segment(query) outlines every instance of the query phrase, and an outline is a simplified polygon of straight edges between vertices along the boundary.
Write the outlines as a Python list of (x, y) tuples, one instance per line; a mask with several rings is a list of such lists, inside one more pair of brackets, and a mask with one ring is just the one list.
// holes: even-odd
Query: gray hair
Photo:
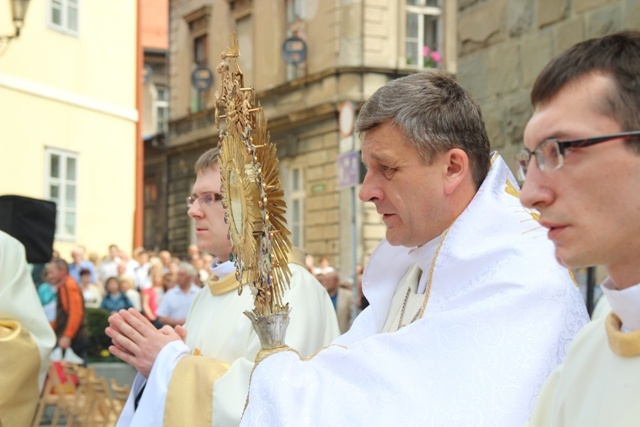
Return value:
[(180, 270), (184, 271), (191, 277), (195, 277), (196, 273), (196, 271), (195, 267), (191, 264), (187, 262), (180, 262), (180, 263), (178, 267), (179, 272)]
[(426, 164), (431, 164), (437, 156), (454, 148), (462, 149), (468, 156), (476, 188), (481, 185), (490, 168), (490, 144), (478, 102), (449, 75), (439, 72), (427, 72), (414, 74), (393, 80), (377, 90), (363, 106), (359, 114), (355, 130), (362, 135), (389, 121), (401, 130), (406, 140), (416, 148), (420, 156)]

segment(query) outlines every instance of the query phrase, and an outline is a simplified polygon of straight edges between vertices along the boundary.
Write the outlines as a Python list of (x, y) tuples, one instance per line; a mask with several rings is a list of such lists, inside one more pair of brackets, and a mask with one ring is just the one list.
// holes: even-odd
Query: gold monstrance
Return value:
[[(221, 191), (226, 221), (229, 225), (229, 234), (236, 271), (236, 278), (242, 284), (248, 284), (254, 296), (254, 310), (244, 312), (251, 320), (265, 350), (283, 347), (290, 309), (287, 303), (283, 305), (282, 296), (291, 276), (287, 261), (291, 248), (290, 233), (286, 226), (284, 192), (280, 184), (275, 144), (270, 143), (266, 119), (260, 106), (256, 105), (254, 88), (244, 86), (243, 75), (236, 59), (240, 55), (237, 39), (231, 35), (231, 47), (221, 54), (222, 62), (216, 67), (220, 78), (220, 89), (215, 93), (216, 107), (216, 124), (219, 130), (221, 182)], [(222, 118), (226, 126), (221, 125)]]

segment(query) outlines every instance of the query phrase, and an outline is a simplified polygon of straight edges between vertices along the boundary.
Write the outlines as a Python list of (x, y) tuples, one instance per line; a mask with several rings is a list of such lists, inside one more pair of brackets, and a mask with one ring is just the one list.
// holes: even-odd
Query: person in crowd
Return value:
[(78, 283), (80, 283), (80, 274), (81, 270), (89, 270), (91, 277), (90, 282), (94, 283), (98, 280), (95, 271), (95, 267), (93, 263), (89, 260), (85, 259), (85, 248), (79, 245), (72, 248), (71, 254), (73, 262), (69, 264), (69, 273), (74, 279)]
[(134, 250), (133, 255), (134, 260), (138, 263), (134, 270), (135, 288), (141, 291), (150, 287), (151, 286), (149, 272), (151, 265), (149, 261), (149, 253), (143, 247), (139, 247)]
[(179, 265), (176, 278), (176, 286), (165, 293), (160, 304), (157, 312), (159, 321), (164, 325), (174, 326), (183, 325), (192, 302), (200, 288), (193, 282), (196, 274), (195, 268), (190, 264), (182, 261)]
[[(263, 358), (253, 370), (247, 404), (241, 426), (348, 425), (520, 426), (526, 421), (543, 380), (564, 359), (569, 342), (588, 319), (584, 303), (567, 270), (555, 261), (551, 243), (545, 239), (533, 215), (519, 205), (517, 181), (499, 155), (492, 155), (479, 105), (452, 77), (440, 72), (422, 72), (396, 79), (379, 88), (360, 110), (356, 127), (362, 138), (362, 161), (368, 169), (359, 194), (362, 201), (374, 203), (386, 227), (386, 237), (372, 253), (363, 276), (363, 292), (370, 304), (354, 321), (348, 332), (310, 358), (303, 358), (286, 347)], [(384, 402), (371, 411), (353, 409), (370, 407), (373, 402)]]
[(331, 266), (329, 260), (327, 256), (322, 256), (319, 261), (319, 266), (314, 268), (313, 270), (315, 275), (324, 274), (335, 271), (335, 267)]
[(117, 269), (118, 273), (118, 277), (124, 275), (130, 276), (135, 278), (136, 270), (139, 266), (139, 262), (131, 258), (127, 252), (123, 250), (119, 250), (119, 257), (120, 261)]
[(106, 292), (106, 282), (109, 277), (118, 277), (118, 265), (120, 262), (119, 253), (120, 251), (117, 245), (111, 244), (108, 248), (108, 256), (104, 258), (100, 264), (98, 271), (99, 280)]
[(98, 285), (92, 282), (92, 278), (91, 271), (87, 269), (82, 269), (79, 274), (80, 280), (80, 286), (82, 293), (85, 307), (96, 308), (100, 307), (102, 299), (102, 293)]
[(161, 329), (162, 325), (158, 319), (157, 313), (158, 307), (164, 293), (163, 282), (162, 265), (158, 257), (150, 259), (149, 280), (150, 286), (141, 290), (142, 314), (157, 327)]
[(106, 293), (99, 307), (111, 313), (117, 312), (120, 310), (134, 307), (131, 301), (123, 291), (121, 283), (118, 278), (114, 276), (107, 279), (106, 284), (105, 282)]
[(48, 277), (48, 265), (45, 265), (41, 273), (42, 279), (42, 283), (37, 288), (38, 296), (48, 321), (53, 325), (56, 316), (57, 294), (57, 287), (49, 282)]
[(530, 426), (634, 426), (640, 423), (640, 282), (640, 193), (637, 188), (640, 177), (640, 31), (626, 31), (582, 41), (560, 54), (544, 67), (534, 83), (531, 94), (534, 111), (524, 131), (524, 150), (516, 156), (524, 182), (522, 193), (522, 204), (537, 211), (548, 237), (554, 244), (556, 258), (567, 267), (579, 268), (603, 265), (609, 277), (600, 285), (612, 311), (587, 325), (572, 342), (565, 363), (548, 378), (540, 394), (530, 422)]
[(167, 250), (161, 250), (158, 255), (160, 259), (163, 266), (163, 273), (165, 274), (169, 272), (170, 272), (170, 265), (172, 260), (172, 256), (170, 252)]
[[(177, 283), (177, 276), (169, 272), (166, 273), (164, 273), (162, 278), (163, 282), (163, 294), (162, 292), (163, 297), (173, 288), (175, 287)], [(164, 266), (163, 269), (164, 271)]]
[[(230, 260), (231, 244), (228, 238), (229, 228), (224, 219), (224, 210), (220, 202), (221, 180), (217, 149), (210, 149), (196, 161), (195, 170), (197, 176), (192, 195), (187, 199), (189, 217), (194, 218), (198, 248), (215, 256), (213, 272), (218, 279), (210, 281), (198, 294), (189, 313), (186, 325), (186, 341), (182, 342), (177, 332), (184, 333), (185, 329), (178, 327), (176, 332), (167, 327), (158, 331), (144, 320), (125, 312), (112, 316), (107, 333), (113, 340), (112, 352), (137, 368), (140, 373), (133, 385), (131, 394), (119, 421), (119, 426), (178, 425), (192, 425), (237, 426), (245, 404), (249, 379), (261, 343), (244, 311), (253, 309), (253, 298), (248, 285), (244, 285), (244, 291), (238, 296), (238, 288), (242, 285), (235, 279), (235, 266)], [(289, 264), (292, 274), (289, 288), (282, 299), (294, 308), (291, 313), (291, 324), (286, 335), (286, 342), (297, 347), (304, 356), (309, 355), (326, 345), (339, 333), (335, 313), (326, 292), (313, 276), (304, 269), (301, 262), (297, 260)], [(148, 381), (141, 396), (139, 392), (145, 377)], [(140, 403), (135, 411), (136, 397)], [(138, 332), (126, 333), (132, 328)]]
[(306, 254), (305, 257), (305, 268), (311, 273), (315, 275), (315, 261), (314, 256), (310, 254)]
[(334, 271), (323, 273), (316, 276), (319, 281), (327, 291), (329, 295), (337, 315), (340, 332), (342, 334), (348, 330), (352, 322), (352, 298), (353, 292), (345, 287), (340, 286), (340, 281), (338, 273)]
[(357, 284), (358, 294), (355, 303), (359, 313), (363, 310), (367, 307), (368, 307), (369, 303), (367, 299), (363, 293), (362, 288), (363, 273), (359, 273), (357, 276)]
[(63, 352), (70, 348), (77, 356), (83, 359), (85, 364), (87, 360), (87, 351), (89, 343), (89, 337), (86, 322), (85, 310), (82, 292), (79, 286), (72, 277), (68, 274), (68, 265), (66, 261), (62, 259), (58, 259), (50, 262), (47, 267), (47, 278), (49, 282), (57, 287), (57, 294), (56, 315), (54, 323), (52, 324), (58, 340), (57, 344)]
[(188, 246), (187, 251), (187, 260), (192, 261), (192, 260), (200, 258), (201, 256), (200, 250), (196, 244), (192, 244)]
[(142, 311), (141, 295), (139, 291), (135, 288), (135, 281), (134, 277), (126, 274), (122, 274), (118, 279), (121, 285), (122, 290), (129, 299), (133, 307), (134, 308), (139, 311)]
[(49, 356), (56, 342), (56, 337), (48, 322), (42, 309), (28, 267), (25, 248), (17, 239), (0, 230), (0, 426), (26, 426), (31, 425), (49, 365)]

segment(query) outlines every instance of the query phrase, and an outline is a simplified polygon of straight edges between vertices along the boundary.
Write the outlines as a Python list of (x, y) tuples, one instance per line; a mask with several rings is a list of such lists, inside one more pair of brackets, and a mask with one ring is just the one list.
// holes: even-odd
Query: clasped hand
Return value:
[(158, 330), (152, 323), (134, 308), (113, 313), (109, 318), (109, 325), (104, 332), (111, 338), (113, 343), (108, 350), (115, 356), (134, 367), (141, 374), (147, 379), (158, 354), (164, 346), (173, 341), (186, 339), (186, 329), (180, 326), (173, 328), (167, 325)]

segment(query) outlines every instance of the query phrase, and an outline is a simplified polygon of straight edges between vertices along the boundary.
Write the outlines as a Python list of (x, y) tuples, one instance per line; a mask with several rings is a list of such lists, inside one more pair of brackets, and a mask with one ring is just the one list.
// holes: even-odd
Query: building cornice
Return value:
[(130, 108), (72, 92), (42, 83), (17, 77), (0, 72), (0, 87), (38, 97), (52, 101), (58, 102), (108, 115), (136, 123), (139, 119), (138, 111), (134, 108)]
[(277, 95), (294, 91), (332, 76), (338, 76), (344, 74), (355, 74), (359, 75), (370, 74), (380, 74), (389, 76), (391, 79), (400, 77), (415, 73), (417, 70), (409, 69), (394, 69), (379, 67), (350, 66), (348, 67), (330, 67), (319, 72), (289, 81), (265, 90), (257, 91), (256, 96), (259, 100)]

